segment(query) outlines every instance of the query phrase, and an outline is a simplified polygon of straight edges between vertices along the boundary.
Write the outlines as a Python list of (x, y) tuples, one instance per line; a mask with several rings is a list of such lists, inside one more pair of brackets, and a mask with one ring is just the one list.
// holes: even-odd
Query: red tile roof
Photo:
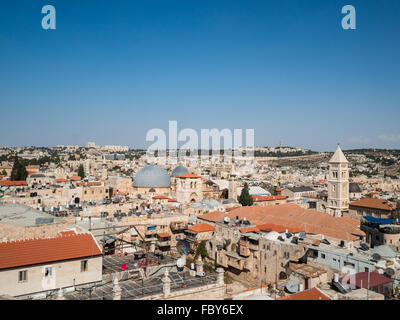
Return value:
[(241, 220), (245, 217), (250, 223), (258, 226), (268, 224), (279, 226), (286, 229), (302, 230), (307, 233), (312, 234), (322, 234), (328, 237), (341, 240), (356, 240), (360, 238), (353, 234), (365, 236), (365, 233), (358, 228), (359, 222), (354, 221), (350, 223), (349, 217), (345, 219), (331, 216), (327, 213), (305, 209), (295, 204), (294, 203), (268, 206), (250, 206), (240, 207), (228, 213), (226, 216), (233, 220), (237, 215)]
[(168, 233), (166, 232), (164, 233), (157, 233), (157, 236), (160, 238), (168, 237), (172, 236)]
[(92, 182), (78, 182), (77, 185), (80, 186), (96, 186), (101, 185), (101, 182), (99, 181), (96, 181)]
[[(393, 282), (393, 280), (385, 276), (378, 273), (372, 272), (370, 272), (369, 277), (369, 288), (372, 289), (378, 286), (379, 286)], [(363, 288), (367, 289), (368, 287), (368, 272), (361, 272), (354, 275), (354, 279), (352, 281), (355, 281), (354, 285), (358, 288)], [(346, 282), (349, 284), (351, 284), (351, 278), (350, 276)], [(342, 280), (343, 278), (339, 279)]]
[(177, 177), (181, 178), (200, 178), (202, 177), (191, 173), (187, 173), (189, 174), (184, 174)]
[(19, 267), (44, 263), (88, 257), (102, 255), (101, 251), (91, 234), (73, 234), (70, 232), (65, 232), (60, 236), (53, 238), (37, 239), (33, 239), (0, 243), (0, 269)]
[(220, 221), (227, 215), (225, 212), (217, 211), (214, 211), (198, 216), (199, 219), (208, 220), (206, 221), (211, 221), (215, 222)]
[(68, 179), (64, 179), (60, 178), (61, 179), (56, 179), (56, 182), (68, 182), (69, 180)]
[(286, 232), (286, 230), (291, 233), (295, 233), (304, 232), (304, 228), (288, 226), (289, 225), (281, 225), (277, 224), (267, 223), (266, 224), (258, 225), (257, 226), (260, 231), (274, 231), (280, 233)]
[(11, 186), (27, 186), (27, 182), (25, 181), (19, 181), (5, 180), (1, 180), (0, 183), (0, 185)]
[(152, 197), (154, 198), (152, 199), (168, 199), (168, 197), (161, 195), (157, 195)]
[(285, 296), (277, 299), (278, 300), (333, 300), (326, 295), (316, 288), (313, 288), (308, 290), (297, 293), (289, 296)]
[(249, 227), (247, 228), (243, 228), (238, 230), (242, 233), (251, 232), (258, 232), (261, 230), (257, 227)]
[(286, 197), (282, 195), (275, 195), (270, 196), (252, 196), (254, 202), (271, 201), (282, 200), (286, 199)]
[(204, 232), (215, 231), (215, 228), (212, 226), (206, 223), (200, 223), (202, 224), (198, 224), (188, 227), (188, 231), (189, 230), (199, 233)]
[(240, 206), (236, 206), (234, 207), (227, 208), (225, 209), (227, 213), (228, 212), (229, 212), (236, 209), (242, 207)]
[(349, 203), (350, 206), (362, 207), (382, 210), (391, 211), (396, 209), (396, 204), (392, 202), (388, 202), (388, 201), (384, 199), (370, 198), (365, 198), (355, 201)]
[(81, 177), (77, 176), (72, 176), (71, 175), (70, 180), (74, 181), (78, 181), (82, 180)]

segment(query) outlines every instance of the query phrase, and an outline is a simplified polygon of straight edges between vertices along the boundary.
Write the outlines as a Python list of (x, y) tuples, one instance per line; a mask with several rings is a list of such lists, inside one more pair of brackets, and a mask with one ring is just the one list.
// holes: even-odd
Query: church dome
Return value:
[(181, 165), (178, 166), (173, 170), (171, 175), (174, 177), (176, 177), (180, 176), (184, 174), (188, 174), (189, 172), (187, 168)]
[(349, 192), (352, 193), (361, 193), (361, 190), (358, 184), (356, 183), (349, 183)]
[(157, 165), (147, 165), (141, 169), (136, 175), (134, 179), (133, 186), (136, 187), (149, 188), (166, 187), (170, 187), (170, 177), (167, 171), (163, 168)]

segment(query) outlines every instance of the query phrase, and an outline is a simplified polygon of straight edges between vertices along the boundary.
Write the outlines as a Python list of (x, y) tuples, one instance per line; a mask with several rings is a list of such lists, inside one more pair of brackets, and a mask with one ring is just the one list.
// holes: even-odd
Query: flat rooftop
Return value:
[[(138, 280), (131, 280), (119, 281), (119, 285), (121, 289), (121, 300), (129, 300), (138, 299), (162, 293), (163, 289), (162, 279), (165, 275), (159, 275), (147, 279), (136, 281)], [(112, 281), (101, 285), (97, 285), (91, 288), (87, 288), (64, 294), (64, 298), (67, 300), (112, 300), (114, 295), (113, 292), (113, 282)], [(216, 282), (216, 276), (207, 276), (202, 278), (189, 276), (183, 272), (174, 272), (169, 274), (169, 278), (171, 279), (171, 292), (180, 290), (199, 287), (211, 284)], [(57, 293), (56, 293), (49, 299), (57, 298)]]
[[(4, 204), (0, 204), (0, 223), (10, 224), (22, 227), (26, 227), (45, 224), (54, 223), (58, 223), (63, 222), (59, 219), (58, 219), (51, 215), (47, 214), (26, 206), (19, 204), (12, 204), (8, 205)], [(38, 217), (43, 223), (37, 223)]]
[[(124, 256), (119, 257), (114, 255), (107, 255), (103, 257), (103, 273), (112, 273), (121, 271), (121, 265), (124, 264), (128, 265), (125, 271), (133, 270), (137, 270), (137, 264), (140, 258), (135, 259), (135, 255), (131, 254), (130, 255)], [(149, 260), (155, 262), (155, 265), (160, 265), (160, 266), (168, 264), (175, 263), (175, 261), (172, 257), (165, 255), (156, 255), (153, 253), (149, 253), (148, 256)]]

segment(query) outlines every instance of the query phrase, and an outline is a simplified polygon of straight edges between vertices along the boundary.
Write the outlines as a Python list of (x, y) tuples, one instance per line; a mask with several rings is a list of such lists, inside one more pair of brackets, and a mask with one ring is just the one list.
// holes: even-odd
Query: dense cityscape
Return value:
[(0, 172), (0, 295), (8, 299), (119, 300), (239, 299), (286, 300), (372, 300), (395, 299), (399, 297), (400, 266), (399, 181), (399, 150), (341, 150), (340, 144), (334, 153), (320, 152), (282, 146), (255, 148), (253, 164), (237, 161), (206, 162), (195, 156), (182, 157), (179, 162), (158, 164), (154, 157), (151, 164), (144, 151), (122, 146), (99, 146), (92, 141), (85, 146), (2, 148)]

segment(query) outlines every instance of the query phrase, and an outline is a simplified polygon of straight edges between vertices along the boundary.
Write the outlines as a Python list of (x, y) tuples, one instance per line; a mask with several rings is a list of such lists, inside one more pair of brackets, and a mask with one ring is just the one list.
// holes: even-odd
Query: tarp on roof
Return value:
[(393, 224), (393, 221), (395, 221), (395, 219), (388, 219), (378, 218), (371, 216), (364, 216), (363, 218), (367, 221), (372, 223), (383, 224)]

